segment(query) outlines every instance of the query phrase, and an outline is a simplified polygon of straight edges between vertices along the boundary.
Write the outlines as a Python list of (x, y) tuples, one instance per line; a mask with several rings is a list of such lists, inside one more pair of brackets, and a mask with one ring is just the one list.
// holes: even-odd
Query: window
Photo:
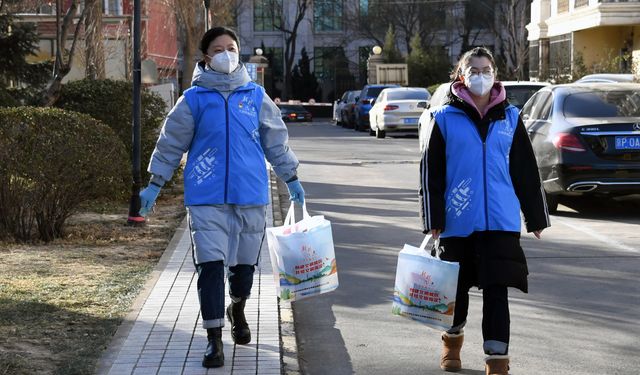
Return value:
[(282, 0), (254, 0), (254, 31), (277, 31), (281, 25), (282, 19)]
[(574, 7), (577, 8), (585, 6), (588, 6), (589, 2), (589, 0), (575, 0), (575, 4)]
[(530, 77), (536, 77), (536, 78), (540, 76), (540, 49), (538, 41), (530, 41), (529, 48), (529, 73)]
[[(495, 13), (493, 6), (489, 2), (481, 1), (469, 1), (465, 7), (465, 25), (473, 29), (490, 29), (494, 26)], [(435, 14), (433, 19), (440, 15)]]
[(342, 31), (343, 7), (343, 0), (315, 0), (314, 5), (314, 31)]
[(123, 13), (122, 4), (122, 0), (103, 0), (104, 14), (109, 15), (122, 15)]
[(336, 61), (339, 56), (343, 55), (342, 47), (314, 47), (314, 72), (317, 78), (321, 80), (329, 80), (334, 78), (336, 68)]
[(569, 10), (569, 0), (558, 0), (557, 3), (557, 12), (558, 14), (568, 12)]
[(368, 16), (369, 6), (369, 0), (359, 0), (359, 14), (361, 17), (365, 17)]
[(566, 34), (550, 38), (549, 45), (549, 70), (550, 74), (556, 76), (569, 75), (571, 72), (571, 56), (572, 34)]

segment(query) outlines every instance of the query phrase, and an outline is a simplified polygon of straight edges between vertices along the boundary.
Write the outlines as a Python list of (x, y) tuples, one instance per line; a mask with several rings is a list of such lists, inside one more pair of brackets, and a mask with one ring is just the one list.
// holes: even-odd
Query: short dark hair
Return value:
[(492, 53), (488, 48), (484, 47), (476, 47), (464, 53), (459, 60), (450, 76), (451, 80), (455, 81), (459, 80), (459, 76), (463, 73), (462, 71), (463, 67), (469, 64), (471, 58), (475, 57), (477, 58), (484, 57), (488, 58), (491, 63), (493, 69), (496, 74), (497, 72), (497, 68), (494, 57)]
[(234, 30), (227, 27), (215, 27), (208, 30), (203, 36), (200, 43), (200, 49), (203, 54), (207, 54), (207, 51), (211, 42), (221, 35), (227, 35), (231, 37), (235, 41), (240, 49), (240, 45), (238, 37)]

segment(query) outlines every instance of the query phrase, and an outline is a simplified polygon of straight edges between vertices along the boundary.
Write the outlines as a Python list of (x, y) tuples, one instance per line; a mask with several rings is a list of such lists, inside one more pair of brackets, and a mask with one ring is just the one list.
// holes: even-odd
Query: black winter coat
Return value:
[[(442, 259), (461, 263), (461, 276), (468, 277), (470, 284), (482, 288), (492, 285), (501, 285), (518, 288), (524, 292), (528, 291), (527, 280), (528, 271), (525, 256), (519, 241), (520, 233), (501, 231), (475, 232), (467, 237), (449, 237), (440, 241), (444, 251), (441, 255)], [(519, 119), (509, 156), (511, 179), (523, 213), (528, 233), (550, 227), (548, 213), (535, 158), (529, 139), (521, 119)], [(422, 220), (425, 234), (432, 229), (444, 229), (446, 224), (444, 219), (445, 203), (443, 193), (446, 189), (446, 143), (433, 122), (430, 126), (432, 130), (423, 154), (421, 164), (421, 187), (419, 193)], [(505, 118), (506, 101), (491, 108), (482, 119), (476, 109), (450, 91), (448, 104), (463, 110), (475, 124), (482, 137), (486, 138), (491, 121)], [(424, 204), (424, 189), (430, 189), (430, 201)], [(424, 220), (428, 216), (430, 220)]]

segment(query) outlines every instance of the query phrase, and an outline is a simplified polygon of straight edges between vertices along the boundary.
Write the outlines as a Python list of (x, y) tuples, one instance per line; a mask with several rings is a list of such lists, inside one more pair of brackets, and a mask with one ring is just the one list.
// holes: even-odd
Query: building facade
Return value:
[(576, 74), (596, 72), (621, 73), (637, 72), (640, 61), (640, 0), (533, 0), (531, 7), (531, 22), (527, 25), (530, 47), (529, 58), (530, 75), (533, 79), (544, 80), (549, 79), (564, 80), (577, 79)]
[[(315, 0), (309, 2), (309, 6), (298, 26), (295, 49), (294, 65), (302, 58), (303, 49), (309, 57), (311, 68), (320, 85), (320, 92), (317, 99), (324, 101), (332, 101), (346, 90), (359, 89), (366, 83), (366, 66), (373, 46), (381, 45), (387, 26), (377, 32), (379, 40), (367, 36), (358, 29), (358, 19), (370, 12), (374, 2), (369, 0)], [(285, 64), (286, 39), (299, 12), (299, 5), (303, 0), (244, 0), (236, 25), (240, 39), (244, 62), (258, 48), (262, 49), (272, 68), (273, 86), (266, 88), (272, 96), (278, 97), (282, 89)], [(421, 22), (429, 22), (440, 26), (433, 28), (431, 39), (431, 45), (441, 46), (449, 57), (452, 64), (456, 61), (463, 46), (483, 45), (493, 48), (496, 42), (492, 32), (487, 29), (466, 29), (466, 41), (461, 35), (465, 27), (469, 28), (470, 13), (465, 12), (469, 2), (465, 1), (451, 1), (446, 6), (442, 6)], [(403, 56), (407, 54), (406, 43), (412, 36), (402, 35), (402, 30), (396, 26), (397, 45)], [(410, 2), (400, 2), (397, 6), (407, 6)]]
[[(156, 78), (154, 83), (173, 82), (177, 83), (179, 72), (178, 38), (175, 19), (173, 11), (165, 2), (153, 0), (142, 0), (141, 45), (141, 57), (143, 61), (143, 76)], [(133, 0), (102, 0), (103, 15), (102, 20), (106, 78), (121, 80), (131, 78), (133, 4)], [(50, 60), (55, 57), (56, 43), (56, 16), (55, 3), (32, 2), (33, 6), (29, 6), (29, 0), (26, 0), (23, 11), (18, 15), (21, 22), (28, 22), (36, 24), (40, 40), (40, 50), (33, 60)], [(85, 60), (84, 31), (82, 27), (75, 53), (72, 69), (62, 82), (85, 78)], [(76, 18), (74, 24), (78, 21), (84, 2), (80, 0)], [(62, 16), (70, 6), (70, 0), (64, 0)], [(73, 35), (74, 25), (69, 34), (70, 39)]]

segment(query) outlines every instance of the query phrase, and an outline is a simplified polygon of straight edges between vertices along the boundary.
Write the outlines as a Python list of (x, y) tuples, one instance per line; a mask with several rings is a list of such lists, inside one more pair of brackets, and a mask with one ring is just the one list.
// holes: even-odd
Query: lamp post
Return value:
[(132, 120), (132, 175), (133, 179), (132, 184), (132, 192), (127, 223), (130, 225), (141, 225), (145, 223), (145, 218), (140, 216), (139, 212), (141, 203), (139, 194), (141, 186), (141, 92), (141, 61), (140, 54), (141, 32), (141, 4), (140, 0), (134, 0), (133, 17), (133, 97)]
[(378, 83), (377, 76), (377, 71), (376, 66), (383, 63), (383, 58), (381, 54), (383, 49), (377, 45), (372, 48), (372, 53), (367, 61), (367, 84), (374, 84)]

